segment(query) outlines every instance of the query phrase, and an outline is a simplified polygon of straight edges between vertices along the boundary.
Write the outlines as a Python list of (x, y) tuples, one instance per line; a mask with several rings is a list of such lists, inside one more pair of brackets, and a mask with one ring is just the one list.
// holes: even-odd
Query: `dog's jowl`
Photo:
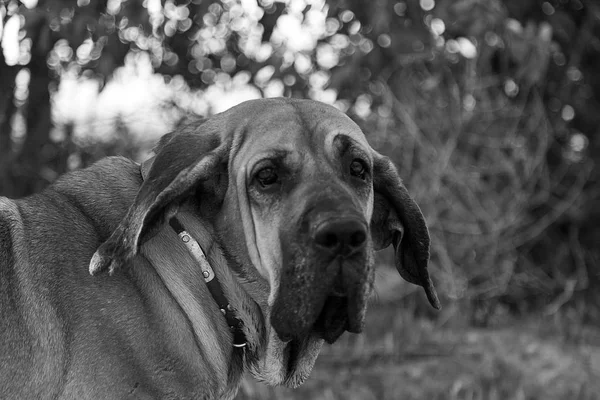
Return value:
[(440, 306), (428, 272), (429, 234), (420, 210), (408, 194), (393, 164), (370, 147), (363, 133), (351, 119), (333, 107), (307, 100), (272, 99), (247, 102), (206, 120), (192, 119), (161, 139), (152, 158), (141, 165), (120, 157), (105, 158), (88, 168), (65, 175), (41, 193), (19, 200), (0, 199), (0, 399), (111, 399), (140, 398), (233, 399), (244, 371), (271, 385), (299, 386), (309, 375), (323, 342), (333, 343), (346, 331), (360, 333), (364, 326), (366, 307), (374, 281), (374, 251), (394, 245), (397, 270), (406, 281), (422, 286), (432, 306)]

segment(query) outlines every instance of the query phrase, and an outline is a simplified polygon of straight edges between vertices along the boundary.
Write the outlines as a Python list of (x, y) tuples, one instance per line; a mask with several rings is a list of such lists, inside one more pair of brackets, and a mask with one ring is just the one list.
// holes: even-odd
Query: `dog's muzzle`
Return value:
[(282, 242), (283, 264), (279, 295), (273, 310), (271, 322), (281, 339), (287, 340), (315, 332), (329, 343), (333, 343), (346, 330), (357, 333), (362, 330), (366, 298), (370, 292), (372, 277), (372, 246), (366, 221), (353, 202), (343, 198), (327, 198), (323, 196), (317, 201), (306, 205), (307, 213), (284, 229), (281, 236)]

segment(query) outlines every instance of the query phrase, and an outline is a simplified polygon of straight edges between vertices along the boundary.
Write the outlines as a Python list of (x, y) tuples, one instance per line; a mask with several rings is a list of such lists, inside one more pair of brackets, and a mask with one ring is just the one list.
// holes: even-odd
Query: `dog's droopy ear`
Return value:
[(227, 161), (229, 145), (218, 132), (212, 132), (204, 126), (184, 127), (181, 131), (165, 136), (156, 148), (156, 155), (152, 162), (141, 166), (144, 180), (130, 209), (114, 232), (97, 250), (90, 261), (89, 272), (94, 275), (107, 270), (111, 273), (123, 266), (137, 254), (143, 237), (150, 231), (157, 230), (177, 212), (180, 203), (203, 183), (209, 180), (219, 173), (223, 163)]
[(435, 309), (440, 309), (440, 303), (427, 269), (429, 257), (430, 238), (424, 218), (418, 206), (409, 195), (400, 178), (393, 164), (389, 159), (374, 152), (374, 168), (373, 172), (374, 192), (374, 206), (371, 224), (371, 229), (375, 250), (384, 249), (392, 243), (395, 249), (395, 264), (399, 273), (406, 281), (423, 287), (430, 303)]

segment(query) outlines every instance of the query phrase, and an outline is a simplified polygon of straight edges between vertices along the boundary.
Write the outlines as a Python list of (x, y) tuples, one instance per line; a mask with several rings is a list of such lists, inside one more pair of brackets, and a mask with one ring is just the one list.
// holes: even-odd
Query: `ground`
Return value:
[(455, 310), (449, 319), (416, 318), (409, 311), (398, 309), (396, 301), (377, 301), (369, 308), (367, 330), (361, 335), (347, 334), (332, 346), (325, 346), (309, 379), (299, 389), (271, 388), (257, 383), (250, 378), (246, 380), (237, 398), (241, 400), (270, 399), (375, 400), (460, 399), (470, 400), (487, 399), (600, 400), (600, 328), (585, 326), (558, 315), (532, 315), (526, 318), (507, 318), (493, 327), (475, 328), (464, 322)]

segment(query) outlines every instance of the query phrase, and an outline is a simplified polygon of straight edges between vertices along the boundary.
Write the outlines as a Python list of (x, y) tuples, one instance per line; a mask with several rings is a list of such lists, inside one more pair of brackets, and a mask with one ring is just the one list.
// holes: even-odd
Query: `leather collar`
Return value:
[[(201, 269), (204, 280), (214, 300), (217, 304), (226, 321), (229, 328), (233, 334), (233, 341), (232, 345), (237, 348), (243, 348), (247, 346), (247, 339), (243, 329), (243, 322), (236, 316), (235, 311), (226, 297), (219, 281), (208, 261), (203, 250), (199, 244), (185, 229), (182, 223), (175, 216), (170, 219), (169, 223), (172, 228), (186, 247), (190, 254), (198, 264)], [(140, 170), (143, 180), (146, 178), (153, 160), (151, 159), (141, 164)]]
[(201, 269), (204, 280), (213, 298), (224, 316), (231, 331), (234, 337), (233, 342), (233, 346), (239, 348), (247, 346), (247, 340), (242, 328), (244, 323), (235, 315), (235, 311), (224, 294), (220, 283), (208, 261), (199, 243), (187, 232), (182, 224), (176, 217), (172, 217), (169, 222), (170, 226), (177, 234)]

